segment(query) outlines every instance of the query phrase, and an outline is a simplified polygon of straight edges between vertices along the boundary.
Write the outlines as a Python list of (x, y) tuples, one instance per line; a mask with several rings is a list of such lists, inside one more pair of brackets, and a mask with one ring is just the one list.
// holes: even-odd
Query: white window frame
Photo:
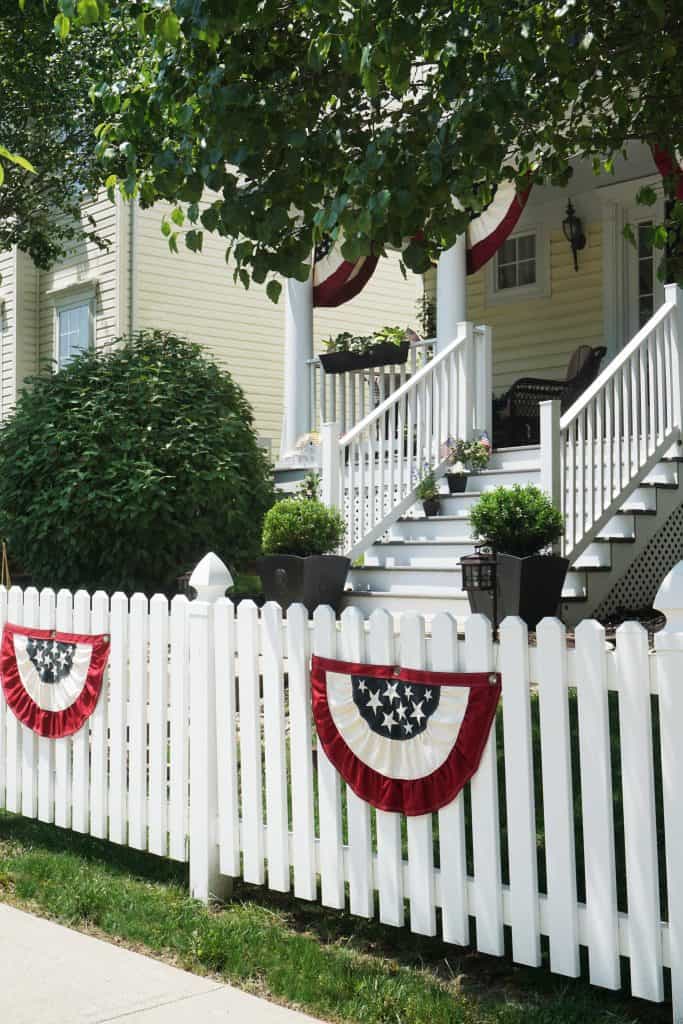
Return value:
[(486, 305), (494, 305), (547, 297), (550, 295), (550, 272), (549, 243), (547, 233), (541, 224), (529, 225), (512, 232), (505, 241), (532, 235), (535, 237), (535, 259), (536, 281), (532, 284), (511, 287), (502, 289), (498, 289), (498, 253), (490, 259), (486, 267)]
[(83, 307), (88, 307), (88, 348), (93, 349), (95, 342), (95, 316), (96, 282), (88, 282), (50, 291), (50, 296), (53, 302), (53, 355), (56, 372), (64, 368), (60, 362), (60, 314), (75, 309)]

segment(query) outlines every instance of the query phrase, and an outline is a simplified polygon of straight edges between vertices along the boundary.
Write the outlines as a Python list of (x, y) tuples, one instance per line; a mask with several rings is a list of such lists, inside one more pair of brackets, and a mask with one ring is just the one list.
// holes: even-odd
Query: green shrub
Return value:
[(258, 448), (251, 409), (240, 387), (195, 345), (166, 332), (141, 332), (105, 352), (85, 352), (62, 371), (34, 379), (21, 396), (14, 415), (0, 431), (0, 521), (6, 525), (10, 551), (41, 586), (153, 592), (173, 590), (174, 579), (212, 549), (237, 570), (258, 554), (263, 516), (273, 499), (271, 469), (265, 454)]
[(472, 508), (470, 514), (471, 523), (476, 537), (495, 551), (523, 557), (537, 553), (560, 538), (564, 532), (564, 521), (562, 515), (552, 504), (549, 498), (538, 488), (532, 485), (515, 485), (509, 488), (502, 486), (484, 494)]
[(423, 474), (419, 480), (415, 489), (416, 497), (422, 501), (429, 501), (439, 496), (439, 484), (436, 478), (434, 469), (426, 464)]
[(335, 551), (342, 542), (345, 532), (345, 524), (341, 513), (336, 509), (330, 509), (315, 499), (297, 497), (278, 501), (266, 514), (263, 529), (263, 552), (268, 555), (287, 554), (303, 556), (324, 554)]

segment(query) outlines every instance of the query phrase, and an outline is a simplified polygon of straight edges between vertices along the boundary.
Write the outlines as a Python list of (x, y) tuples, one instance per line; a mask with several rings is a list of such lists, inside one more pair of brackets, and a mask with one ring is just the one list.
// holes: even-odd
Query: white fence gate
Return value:
[[(544, 620), (531, 647), (522, 622), (507, 619), (495, 644), (487, 620), (472, 616), (460, 638), (453, 617), (436, 615), (427, 634), (420, 615), (404, 614), (398, 630), (390, 614), (377, 610), (367, 622), (352, 608), (337, 621), (330, 608), (319, 608), (311, 622), (300, 605), (290, 608), (285, 620), (279, 607), (217, 601), (113, 596), (13, 590), (0, 593), (0, 615), (13, 622), (111, 632), (112, 650), (103, 696), (88, 726), (70, 740), (39, 740), (19, 724), (0, 699), (0, 807), (176, 859), (189, 859), (192, 892), (201, 899), (223, 891), (233, 877), (367, 917), (460, 944), (474, 941), (482, 953), (504, 955), (504, 926), (511, 927), (513, 960), (525, 965), (541, 965), (541, 936), (548, 936), (551, 970), (571, 978), (580, 974), (579, 947), (587, 946), (591, 982), (613, 990), (621, 986), (620, 956), (629, 958), (632, 995), (655, 1001), (664, 999), (664, 967), (670, 968), (675, 1021), (683, 1016), (683, 634), (664, 634), (655, 654), (638, 624), (621, 626), (614, 648), (593, 620), (579, 625), (573, 646), (557, 620)], [(310, 708), (309, 657), (311, 653), (348, 660), (447, 671), (501, 671), (504, 699), (478, 772), (460, 796), (437, 814), (410, 818), (374, 810), (347, 788), (316, 743)]]

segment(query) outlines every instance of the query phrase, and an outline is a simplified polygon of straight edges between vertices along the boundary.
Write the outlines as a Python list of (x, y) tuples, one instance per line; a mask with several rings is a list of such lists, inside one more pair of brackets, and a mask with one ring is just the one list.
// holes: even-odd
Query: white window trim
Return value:
[(534, 235), (536, 240), (536, 283), (499, 290), (497, 286), (497, 272), (498, 258), (497, 254), (490, 259), (486, 267), (486, 279), (485, 283), (486, 305), (496, 305), (549, 297), (551, 293), (550, 280), (550, 259), (548, 234), (543, 224), (531, 224), (511, 233), (508, 239)]
[(59, 361), (59, 317), (61, 313), (87, 305), (89, 310), (89, 333), (88, 346), (91, 350), (95, 344), (95, 329), (96, 325), (95, 314), (96, 286), (95, 282), (80, 282), (79, 286), (72, 285), (59, 289), (54, 289), (49, 293), (53, 303), (53, 357), (55, 368), (58, 370), (62, 368)]

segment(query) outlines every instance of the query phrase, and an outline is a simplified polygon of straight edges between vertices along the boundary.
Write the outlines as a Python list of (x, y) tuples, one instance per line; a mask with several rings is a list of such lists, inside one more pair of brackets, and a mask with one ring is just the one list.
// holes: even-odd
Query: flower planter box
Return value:
[(275, 601), (285, 609), (294, 603), (303, 603), (311, 614), (320, 605), (329, 605), (338, 611), (351, 561), (346, 557), (334, 555), (311, 555), (306, 557), (294, 555), (266, 555), (257, 560), (256, 567), (262, 583), (266, 601)]
[(467, 480), (467, 474), (461, 473), (447, 473), (447, 480), (449, 489), (449, 493), (461, 493), (466, 490)]
[(319, 355), (320, 361), (326, 373), (337, 374), (345, 372), (389, 365), (401, 365), (407, 362), (410, 348), (410, 341), (404, 341), (398, 346), (389, 342), (378, 343), (362, 353), (340, 351)]
[[(513, 555), (498, 553), (497, 558), (497, 624), (501, 622), (508, 616), (513, 615), (521, 617), (532, 631), (544, 617), (557, 615), (561, 599), (561, 595), (569, 564), (568, 560), (556, 555), (534, 555), (521, 558)], [(485, 614), (493, 623), (493, 596), (491, 592), (478, 590), (467, 590), (471, 612)]]

